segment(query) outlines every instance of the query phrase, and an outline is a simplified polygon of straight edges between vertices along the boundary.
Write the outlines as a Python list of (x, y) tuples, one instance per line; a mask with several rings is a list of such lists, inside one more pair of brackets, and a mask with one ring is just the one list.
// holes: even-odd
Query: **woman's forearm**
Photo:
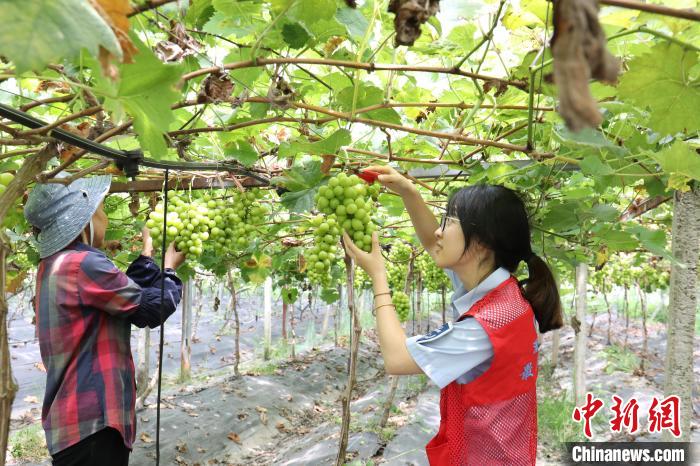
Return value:
[(411, 374), (423, 372), (416, 365), (406, 347), (406, 336), (393, 306), (385, 270), (382, 274), (378, 274), (373, 278), (374, 304), (376, 310), (377, 332), (386, 371), (390, 374)]
[(435, 242), (434, 232), (439, 226), (439, 225), (434, 215), (424, 201), (417, 189), (413, 189), (410, 193), (403, 196), (403, 201), (407, 211), (408, 212), (417, 235), (424, 248), (431, 254)]

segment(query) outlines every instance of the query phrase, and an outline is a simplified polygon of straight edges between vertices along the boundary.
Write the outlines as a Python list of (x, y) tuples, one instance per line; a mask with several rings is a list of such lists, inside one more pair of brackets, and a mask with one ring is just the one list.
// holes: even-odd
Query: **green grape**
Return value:
[(438, 292), (444, 289), (449, 289), (452, 285), (451, 281), (445, 272), (436, 265), (434, 260), (430, 257), (428, 253), (426, 252), (417, 257), (415, 265), (418, 271), (421, 273), (423, 285), (428, 292)]
[(386, 264), (387, 270), (387, 277), (390, 289), (395, 290), (400, 290), (404, 289), (408, 271), (410, 258), (412, 254), (412, 250), (411, 246), (400, 241), (395, 241), (391, 246), (391, 247)]
[(409, 298), (407, 294), (401, 291), (397, 291), (392, 293), (392, 301), (395, 307), (398, 317), (401, 322), (406, 322), (408, 318), (409, 314)]

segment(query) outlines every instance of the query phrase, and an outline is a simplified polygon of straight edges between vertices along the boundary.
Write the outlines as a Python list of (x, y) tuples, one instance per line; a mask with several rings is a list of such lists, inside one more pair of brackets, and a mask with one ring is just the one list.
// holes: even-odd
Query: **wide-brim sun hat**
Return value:
[[(39, 255), (41, 259), (48, 257), (63, 249), (76, 239), (81, 232), (91, 220), (99, 205), (107, 194), (111, 184), (111, 175), (102, 175), (86, 178), (81, 178), (68, 185), (57, 183), (38, 183), (29, 194), (24, 210), (25, 216), (29, 223), (41, 230), (37, 238), (39, 249)], [(57, 177), (67, 177), (67, 174), (59, 173)]]

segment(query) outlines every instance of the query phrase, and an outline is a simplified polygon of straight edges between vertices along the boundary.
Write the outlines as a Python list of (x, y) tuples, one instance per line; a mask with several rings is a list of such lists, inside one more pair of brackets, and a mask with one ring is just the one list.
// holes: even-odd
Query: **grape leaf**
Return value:
[(284, 176), (273, 178), (271, 183), (282, 186), (289, 191), (282, 194), (280, 202), (292, 212), (303, 212), (311, 210), (313, 206), (313, 199), (318, 186), (324, 175), (320, 170), (321, 164), (321, 160), (307, 160), (300, 166), (296, 166), (285, 172)]
[(366, 32), (369, 25), (365, 17), (356, 9), (345, 7), (338, 10), (336, 14), (336, 19), (345, 26), (348, 34), (357, 41), (362, 40)]
[(282, 36), (285, 42), (293, 49), (299, 49), (305, 46), (311, 37), (303, 26), (298, 23), (288, 23), (283, 25)]
[(664, 171), (669, 174), (679, 174), (696, 180), (700, 180), (700, 155), (686, 143), (677, 140), (673, 145), (669, 146), (662, 151), (650, 153), (651, 157), (659, 163)]
[(211, 17), (214, 13), (214, 8), (212, 4), (212, 0), (191, 0), (190, 5), (185, 16), (185, 21), (189, 24), (194, 26), (197, 28), (201, 28)]
[(282, 299), (285, 304), (292, 304), (297, 300), (298, 296), (298, 289), (291, 287), (285, 287), (280, 290), (280, 292)]
[(117, 99), (134, 119), (134, 126), (143, 149), (149, 151), (154, 158), (159, 159), (168, 151), (164, 138), (164, 133), (168, 131), (170, 123), (175, 119), (170, 106), (180, 98), (180, 93), (174, 90), (174, 86), (178, 81), (182, 73), (180, 65), (167, 65), (160, 62), (150, 49), (145, 46), (133, 33), (131, 37), (139, 52), (134, 57), (134, 63), (122, 65), (120, 70), (121, 80), (117, 95)]
[(700, 126), (700, 83), (690, 79), (690, 71), (698, 61), (698, 53), (686, 50), (677, 45), (664, 43), (654, 46), (649, 52), (634, 59), (629, 63), (629, 70), (620, 79), (618, 90), (620, 96), (627, 101), (649, 110), (649, 124), (651, 128), (663, 134), (675, 134), (679, 132), (696, 131)]
[(603, 162), (599, 156), (591, 154), (585, 157), (580, 163), (580, 167), (583, 173), (593, 177), (610, 175), (614, 174), (614, 170), (607, 164)]
[(595, 237), (600, 238), (601, 242), (612, 251), (629, 251), (639, 246), (639, 241), (628, 232), (614, 229), (610, 226), (607, 227), (599, 231), (595, 234)]
[(400, 216), (405, 210), (404, 205), (400, 197), (383, 193), (378, 196), (378, 200), (381, 205), (385, 208), (390, 216)]
[(296, 19), (307, 25), (310, 25), (320, 20), (327, 20), (333, 18), (337, 10), (336, 0), (305, 0), (303, 1), (294, 1), (291, 8), (287, 13), (289, 17)]
[(650, 229), (638, 224), (633, 224), (627, 227), (627, 231), (628, 231), (635, 235), (646, 249), (655, 254), (668, 258), (672, 258), (671, 253), (666, 248), (667, 243), (666, 232), (663, 230), (656, 230)]
[(320, 293), (320, 297), (326, 304), (330, 304), (337, 301), (340, 297), (337, 289), (333, 288), (323, 288)]
[(82, 48), (86, 48), (92, 56), (98, 56), (100, 45), (121, 60), (122, 54), (118, 39), (110, 27), (86, 0), (34, 0), (30, 2), (20, 2), (13, 0), (0, 0), (0, 55), (4, 55), (14, 62), (18, 73), (30, 70), (40, 71), (49, 63), (59, 62), (62, 58), (72, 58), (78, 55)]
[[(363, 84), (358, 87), (356, 103), (355, 109), (367, 107), (383, 103), (384, 99), (384, 92), (377, 87)], [(398, 113), (392, 108), (381, 108), (360, 114), (360, 116), (381, 121), (397, 124), (401, 124), (401, 119)], [(354, 93), (355, 91), (354, 86), (350, 86), (335, 94), (341, 109), (347, 112), (351, 111)]]
[(259, 29), (264, 28), (267, 24), (262, 17), (262, 4), (250, 1), (226, 0), (213, 0), (212, 5), (216, 11), (209, 19), (204, 26), (204, 31), (221, 35), (233, 35), (240, 38), (250, 35), (254, 35)]
[(291, 157), (301, 153), (306, 153), (314, 155), (333, 154), (337, 152), (341, 147), (350, 144), (351, 140), (350, 132), (344, 129), (340, 129), (335, 132), (323, 140), (312, 143), (308, 143), (300, 141), (296, 141), (292, 143), (284, 143), (280, 145), (279, 154), (282, 157)]
[[(229, 157), (232, 157), (244, 165), (248, 167), (252, 166), (257, 161), (259, 157), (258, 153), (254, 147), (248, 142), (239, 138), (231, 140), (225, 140), (223, 147), (224, 154)], [(221, 139), (228, 139), (225, 137)]]

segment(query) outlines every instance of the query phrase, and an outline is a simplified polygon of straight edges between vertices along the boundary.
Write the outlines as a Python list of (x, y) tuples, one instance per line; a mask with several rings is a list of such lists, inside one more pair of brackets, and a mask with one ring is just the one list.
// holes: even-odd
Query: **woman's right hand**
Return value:
[(371, 170), (380, 174), (376, 180), (383, 186), (402, 197), (404, 197), (415, 192), (416, 188), (412, 182), (390, 166), (384, 165), (375, 165), (366, 167), (366, 170)]
[(165, 268), (169, 268), (174, 270), (178, 268), (185, 260), (185, 253), (176, 250), (175, 246), (175, 242), (171, 242), (165, 254), (164, 264)]

